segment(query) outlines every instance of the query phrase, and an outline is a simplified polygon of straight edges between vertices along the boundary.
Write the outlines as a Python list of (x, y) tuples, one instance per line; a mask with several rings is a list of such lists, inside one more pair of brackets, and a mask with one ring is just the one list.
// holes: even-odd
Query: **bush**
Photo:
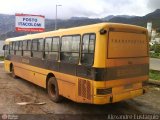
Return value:
[(160, 53), (150, 53), (150, 57), (153, 58), (160, 58)]
[(158, 44), (156, 44), (155, 47), (155, 53), (160, 53), (160, 45)]
[(149, 45), (150, 51), (154, 51), (155, 47), (155, 43), (154, 45)]
[(4, 57), (2, 56), (0, 56), (0, 61), (3, 61), (4, 59)]
[(150, 49), (150, 51), (154, 51), (156, 53), (160, 53), (160, 44), (153, 44), (155, 45), (150, 46), (152, 45), (149, 45)]
[(160, 72), (155, 70), (150, 70), (149, 75), (150, 79), (156, 80), (160, 80)]

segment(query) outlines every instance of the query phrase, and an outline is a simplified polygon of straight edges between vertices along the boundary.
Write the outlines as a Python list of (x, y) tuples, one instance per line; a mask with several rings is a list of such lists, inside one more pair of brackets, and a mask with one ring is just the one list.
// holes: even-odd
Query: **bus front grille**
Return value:
[(78, 81), (78, 96), (80, 96), (89, 100), (91, 100), (91, 85), (89, 81), (80, 79)]

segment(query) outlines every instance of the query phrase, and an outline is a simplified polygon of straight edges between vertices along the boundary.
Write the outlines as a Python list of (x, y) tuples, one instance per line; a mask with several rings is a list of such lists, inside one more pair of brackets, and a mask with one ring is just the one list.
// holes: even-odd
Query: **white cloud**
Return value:
[[(99, 17), (104, 17), (111, 14), (116, 15), (122, 15), (124, 14), (141, 16), (146, 14), (155, 8), (159, 8), (158, 7), (157, 1), (160, 1), (158, 0), (0, 0), (0, 13), (7, 14), (23, 13), (32, 14), (40, 14), (44, 15), (48, 18), (55, 18), (55, 8), (56, 4), (61, 4), (62, 6), (58, 8), (58, 18), (69, 18), (73, 16), (77, 16), (92, 17), (96, 18)], [(150, 5), (151, 1), (156, 4), (151, 4)]]
[(147, 5), (150, 9), (155, 10), (156, 9), (160, 9), (160, 0), (148, 0), (148, 4)]

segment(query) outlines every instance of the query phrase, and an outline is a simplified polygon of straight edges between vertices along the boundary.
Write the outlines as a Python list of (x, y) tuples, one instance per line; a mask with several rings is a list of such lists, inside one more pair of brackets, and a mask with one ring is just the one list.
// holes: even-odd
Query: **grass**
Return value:
[(152, 58), (156, 58), (160, 59), (160, 53), (150, 53), (150, 57)]
[(0, 56), (0, 61), (3, 61), (4, 60), (4, 56)]
[(152, 70), (150, 70), (149, 75), (150, 79), (157, 80), (159, 80), (160, 82), (160, 71)]

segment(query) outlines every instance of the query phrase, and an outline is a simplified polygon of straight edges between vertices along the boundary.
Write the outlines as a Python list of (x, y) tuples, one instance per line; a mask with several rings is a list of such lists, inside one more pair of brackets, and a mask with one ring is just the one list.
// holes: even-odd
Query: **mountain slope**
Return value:
[[(27, 32), (16, 32), (14, 29), (14, 18), (15, 20), (14, 16), (8, 16), (8, 18), (5, 18), (1, 17), (1, 14), (0, 16), (1, 19), (0, 24), (0, 40), (3, 40), (7, 38), (20, 36), (21, 35), (30, 34)], [(68, 19), (70, 20), (58, 20), (57, 23), (58, 29), (61, 28), (67, 28), (79, 26), (93, 24), (103, 22), (101, 19), (75, 19), (77, 20), (73, 19)], [(54, 30), (55, 26), (55, 22), (54, 20), (46, 19), (45, 21), (45, 25), (46, 31), (49, 31)]]
[(116, 17), (109, 20), (110, 22), (123, 23), (129, 24), (138, 25), (145, 27), (146, 27), (147, 23), (147, 22), (151, 21), (153, 24), (153, 28), (158, 29), (156, 28), (160, 28), (160, 9), (157, 9), (157, 10), (142, 17), (138, 17), (128, 18)]
[(137, 16), (122, 15), (118, 15), (114, 16), (115, 15), (109, 15), (109, 16), (102, 18), (102, 20), (107, 21), (111, 20), (111, 19), (119, 17), (122, 18), (132, 18)]
[[(110, 22), (121, 23), (137, 25), (141, 26), (146, 27), (148, 21), (152, 21), (153, 25), (153, 28), (158, 29), (160, 32), (160, 9), (157, 9), (157, 10), (153, 12), (141, 17), (133, 16), (121, 15), (115, 16), (111, 15), (107, 17), (100, 19), (92, 19), (85, 17), (72, 17), (71, 19), (65, 20), (58, 20), (58, 28), (66, 28), (80, 26), (85, 25), (98, 23), (105, 22)], [(14, 15), (8, 15), (0, 14), (0, 40), (3, 39), (5, 39), (9, 37), (13, 37), (23, 35), (29, 33), (23, 32), (16, 32), (14, 31), (15, 17)], [(49, 31), (54, 30), (54, 26), (55, 22), (54, 20), (46, 19), (45, 24), (46, 31)]]

